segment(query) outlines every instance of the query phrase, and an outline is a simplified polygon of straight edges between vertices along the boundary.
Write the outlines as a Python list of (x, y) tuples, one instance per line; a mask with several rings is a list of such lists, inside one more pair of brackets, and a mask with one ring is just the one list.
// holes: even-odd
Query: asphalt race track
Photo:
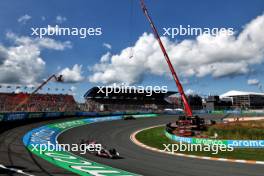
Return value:
[[(131, 133), (139, 129), (154, 125), (163, 124), (173, 120), (175, 117), (166, 117), (151, 118), (147, 118), (127, 121), (122, 120), (96, 123), (74, 128), (61, 134), (58, 139), (60, 143), (78, 143), (82, 139), (95, 139), (99, 142), (107, 146), (116, 148), (124, 159), (114, 160), (99, 158), (89, 154), (83, 155), (79, 155), (100, 163), (105, 164), (128, 171), (144, 175), (161, 176), (169, 175), (190, 176), (221, 176), (225, 175), (232, 176), (241, 176), (245, 175), (250, 176), (263, 176), (264, 170), (264, 165), (255, 165), (203, 160), (187, 158), (158, 153), (141, 148), (131, 142), (129, 138)], [(0, 134), (0, 166), (3, 165), (6, 167), (14, 169), (20, 169), (27, 173), (39, 176), (47, 176), (56, 175), (54, 176), (76, 175), (57, 167), (27, 151), (22, 142), (22, 138), (24, 134), (34, 128), (50, 123), (59, 122), (69, 120), (74, 120), (71, 118), (29, 124), (11, 129)], [(17, 176), (23, 175), (6, 169), (0, 169), (0, 175), (8, 175)]]
[(85, 157), (94, 161), (105, 164), (131, 172), (151, 176), (264, 176), (264, 165), (255, 165), (217, 161), (203, 160), (169, 155), (155, 152), (144, 149), (134, 144), (130, 140), (130, 134), (139, 129), (155, 125), (167, 123), (169, 121), (173, 121), (174, 117), (162, 117), (152, 118), (146, 118), (126, 121), (122, 120), (96, 123), (71, 129), (60, 135), (58, 139), (59, 143), (77, 143), (82, 139), (95, 139), (107, 147), (115, 147), (123, 158), (124, 159), (114, 160), (101, 158), (88, 154), (79, 156)]
[[(13, 169), (20, 169), (29, 174), (40, 176), (49, 176), (56, 175), (54, 176), (76, 175), (63, 169), (59, 168), (44, 160), (30, 153), (25, 147), (22, 141), (22, 139), (26, 132), (30, 131), (31, 129), (39, 127), (48, 123), (61, 122), (67, 120), (74, 119), (72, 118), (68, 119), (64, 119), (48, 121), (35, 123), (14, 128), (4, 132), (0, 136), (0, 165), (3, 165), (8, 168)], [(21, 174), (19, 174), (8, 169), (4, 169), (0, 168), (0, 175), (24, 176)]]

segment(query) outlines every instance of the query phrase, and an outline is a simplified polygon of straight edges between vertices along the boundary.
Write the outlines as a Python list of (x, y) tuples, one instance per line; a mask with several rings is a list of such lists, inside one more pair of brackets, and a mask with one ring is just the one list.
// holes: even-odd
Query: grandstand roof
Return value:
[[(93, 87), (86, 92), (84, 96), (85, 99), (101, 99), (108, 98), (125, 99), (129, 99), (140, 98), (144, 97), (144, 99), (164, 99), (164, 98), (173, 94), (178, 93), (173, 91), (169, 91), (166, 93), (157, 93), (153, 91), (151, 92), (149, 92), (145, 90), (139, 93), (140, 92), (132, 91), (136, 89), (133, 89), (130, 93), (128, 88), (127, 90), (126, 88), (126, 94), (125, 91), (119, 93), (115, 93), (113, 92), (108, 94), (108, 97), (106, 94), (106, 88), (103, 88), (101, 92), (99, 87)], [(149, 96), (150, 95), (152, 96)]]
[(227, 97), (237, 96), (250, 95), (259, 95), (264, 96), (264, 93), (250, 92), (240, 91), (234, 90), (230, 90), (232, 91), (229, 91), (221, 95), (220, 94), (220, 98)]

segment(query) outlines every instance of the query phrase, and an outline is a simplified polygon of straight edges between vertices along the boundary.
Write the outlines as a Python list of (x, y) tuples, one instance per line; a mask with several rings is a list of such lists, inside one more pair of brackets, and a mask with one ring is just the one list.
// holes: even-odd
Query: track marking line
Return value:
[(173, 153), (164, 151), (150, 146), (148, 146), (144, 144), (138, 140), (136, 139), (136, 135), (140, 132), (150, 129), (162, 126), (164, 126), (164, 124), (160, 125), (158, 125), (145, 128), (137, 130), (138, 131), (133, 132), (130, 136), (130, 140), (135, 144), (143, 148), (157, 152), (172, 155), (179, 156), (183, 157), (192, 158), (208, 160), (218, 161), (227, 162), (239, 163), (250, 164), (257, 164), (264, 165), (264, 161), (248, 160), (233, 159), (223, 158), (211, 157), (203, 156), (191, 155), (180, 153)]
[(0, 168), (11, 171), (11, 172), (15, 172), (23, 175), (30, 176), (36, 176), (28, 173), (25, 173), (23, 170), (10, 167), (7, 167), (1, 164), (0, 163)]

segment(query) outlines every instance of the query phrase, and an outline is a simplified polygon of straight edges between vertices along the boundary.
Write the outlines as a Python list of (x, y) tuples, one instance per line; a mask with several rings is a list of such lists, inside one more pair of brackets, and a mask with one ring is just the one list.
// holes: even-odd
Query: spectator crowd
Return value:
[[(22, 111), (33, 112), (38, 112), (57, 111), (61, 112), (68, 111), (76, 111), (77, 109), (77, 104), (74, 99), (75, 98), (71, 95), (63, 94), (33, 94), (33, 95), (26, 93), (0, 93), (0, 112)], [(21, 104), (21, 106), (18, 105)], [(26, 103), (21, 103), (24, 102)]]

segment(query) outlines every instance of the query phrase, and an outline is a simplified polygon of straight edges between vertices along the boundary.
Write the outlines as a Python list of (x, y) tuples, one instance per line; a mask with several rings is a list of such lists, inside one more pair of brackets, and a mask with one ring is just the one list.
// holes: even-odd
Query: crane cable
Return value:
[(134, 5), (133, 1), (135, 0), (130, 0), (130, 13), (129, 28), (129, 45), (130, 49), (129, 54), (129, 59), (133, 58), (134, 57), (133, 42), (132, 37), (134, 29), (134, 18), (133, 20), (134, 12)]

